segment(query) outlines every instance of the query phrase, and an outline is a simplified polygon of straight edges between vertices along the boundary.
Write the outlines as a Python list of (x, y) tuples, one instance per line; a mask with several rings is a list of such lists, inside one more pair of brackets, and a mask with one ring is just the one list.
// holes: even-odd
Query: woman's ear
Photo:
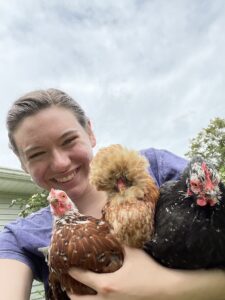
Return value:
[(92, 126), (90, 120), (88, 120), (87, 128), (87, 132), (92, 146), (94, 148), (96, 145), (96, 139), (94, 133), (92, 129)]

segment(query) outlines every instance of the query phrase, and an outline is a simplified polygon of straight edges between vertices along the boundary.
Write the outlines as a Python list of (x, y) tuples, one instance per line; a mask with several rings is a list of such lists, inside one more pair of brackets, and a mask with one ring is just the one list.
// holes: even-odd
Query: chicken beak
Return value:
[(217, 192), (213, 190), (211, 191), (207, 193), (206, 192), (207, 198), (207, 203), (211, 206), (212, 206), (216, 205), (219, 201), (219, 197), (217, 193), (215, 193)]
[(117, 181), (117, 188), (119, 192), (123, 192), (126, 188), (126, 184), (125, 179), (121, 178), (120, 177)]
[(47, 200), (48, 200), (50, 204), (55, 205), (57, 202), (58, 201), (57, 198), (53, 197), (48, 197)]

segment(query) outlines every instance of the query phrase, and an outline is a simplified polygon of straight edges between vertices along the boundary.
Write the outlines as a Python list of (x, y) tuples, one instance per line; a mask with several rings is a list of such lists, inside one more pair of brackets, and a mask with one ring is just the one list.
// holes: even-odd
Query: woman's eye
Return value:
[(76, 138), (77, 137), (73, 137), (66, 139), (63, 143), (63, 145), (66, 145), (72, 143)]
[(38, 152), (36, 153), (35, 153), (29, 156), (29, 159), (32, 159), (40, 156), (45, 153), (43, 152)]

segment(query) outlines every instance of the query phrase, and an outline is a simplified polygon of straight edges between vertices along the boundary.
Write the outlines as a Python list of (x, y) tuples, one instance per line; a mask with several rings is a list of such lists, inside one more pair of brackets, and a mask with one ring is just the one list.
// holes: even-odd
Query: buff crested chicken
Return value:
[(194, 157), (183, 172), (180, 179), (176, 181), (168, 181), (160, 187), (160, 196), (156, 206), (155, 219), (155, 232), (153, 238), (145, 244), (144, 249), (150, 254), (159, 262), (167, 267), (183, 269), (216, 268), (225, 268), (225, 188), (214, 165), (201, 157)]
[(103, 209), (103, 220), (108, 222), (111, 227), (111, 231), (122, 244), (132, 247), (142, 248), (145, 242), (151, 239), (154, 228), (154, 218), (155, 206), (159, 195), (159, 191), (154, 181), (149, 174), (147, 170), (149, 164), (145, 157), (141, 155), (136, 151), (127, 149), (118, 144), (100, 149), (93, 159), (91, 163), (90, 182), (100, 191), (105, 191), (107, 195), (107, 202)]
[(48, 251), (49, 279), (49, 290), (47, 299), (52, 300), (69, 300), (67, 292), (74, 294), (84, 295), (91, 294), (97, 294), (94, 290), (77, 281), (70, 276), (68, 272), (71, 267), (77, 267), (90, 270), (99, 273), (113, 272), (121, 267), (124, 259), (124, 252), (122, 246), (114, 236), (110, 232), (108, 224), (100, 219), (97, 219), (90, 216), (86, 216), (79, 213), (75, 205), (63, 190), (56, 190), (52, 189), (49, 194), (48, 199), (53, 217), (53, 229), (51, 241)]

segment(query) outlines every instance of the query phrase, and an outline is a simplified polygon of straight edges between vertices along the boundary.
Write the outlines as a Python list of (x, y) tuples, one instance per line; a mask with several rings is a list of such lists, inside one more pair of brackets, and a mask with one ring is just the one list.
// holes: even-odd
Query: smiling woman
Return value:
[[(89, 183), (89, 173), (90, 165), (93, 155), (93, 148), (96, 143), (95, 136), (91, 127), (91, 123), (78, 103), (62, 91), (55, 89), (50, 89), (31, 92), (20, 98), (15, 102), (8, 113), (7, 124), (11, 147), (19, 159), (23, 168), (40, 187), (49, 190), (53, 188), (64, 190), (76, 205), (80, 213), (100, 218), (102, 209), (106, 202), (106, 196), (104, 192), (98, 191)], [(172, 271), (158, 265), (141, 250), (127, 250), (125, 254), (125, 262), (119, 271), (106, 275), (87, 273), (71, 272), (71, 276), (76, 277), (97, 291), (96, 299), (163, 299), (203, 299), (207, 300), (216, 299), (224, 299), (225, 276), (223, 272), (197, 272), (189, 273)], [(44, 256), (38, 249), (49, 245), (52, 231), (52, 217), (49, 208), (44, 208), (27, 217), (8, 224), (0, 234), (0, 284), (1, 296), (6, 300), (16, 299), (21, 300), (29, 299), (31, 285), (34, 278), (44, 282), (46, 291), (48, 294), (48, 268)], [(151, 148), (140, 152), (150, 161), (149, 173), (153, 176), (156, 183), (160, 185), (171, 179), (177, 179), (187, 162), (183, 159), (165, 150), (159, 150)], [(79, 299), (79, 296), (70, 296), (70, 299)], [(85, 295), (83, 299), (88, 299)]]
[(79, 200), (89, 186), (88, 181), (89, 165), (93, 155), (92, 149), (95, 145), (95, 138), (90, 125), (90, 122), (83, 111), (76, 102), (64, 93), (57, 90), (51, 89), (46, 92), (33, 92), (19, 99), (14, 105), (9, 114), (8, 120), (9, 136), (13, 150), (19, 156), (23, 169), (32, 176), (33, 180), (41, 187), (48, 190), (53, 187), (66, 190), (70, 198)]
[(35, 182), (43, 188), (48, 190), (52, 187), (62, 189), (67, 191), (71, 198), (79, 199), (86, 188), (90, 162), (92, 158), (92, 148), (95, 144), (95, 139), (88, 121), (86, 128), (83, 128), (74, 116), (72, 112), (65, 108), (54, 106), (43, 110), (36, 114), (28, 117), (21, 122), (18, 130), (15, 131), (13, 137), (18, 149), (19, 156), (24, 170), (30, 174)]

